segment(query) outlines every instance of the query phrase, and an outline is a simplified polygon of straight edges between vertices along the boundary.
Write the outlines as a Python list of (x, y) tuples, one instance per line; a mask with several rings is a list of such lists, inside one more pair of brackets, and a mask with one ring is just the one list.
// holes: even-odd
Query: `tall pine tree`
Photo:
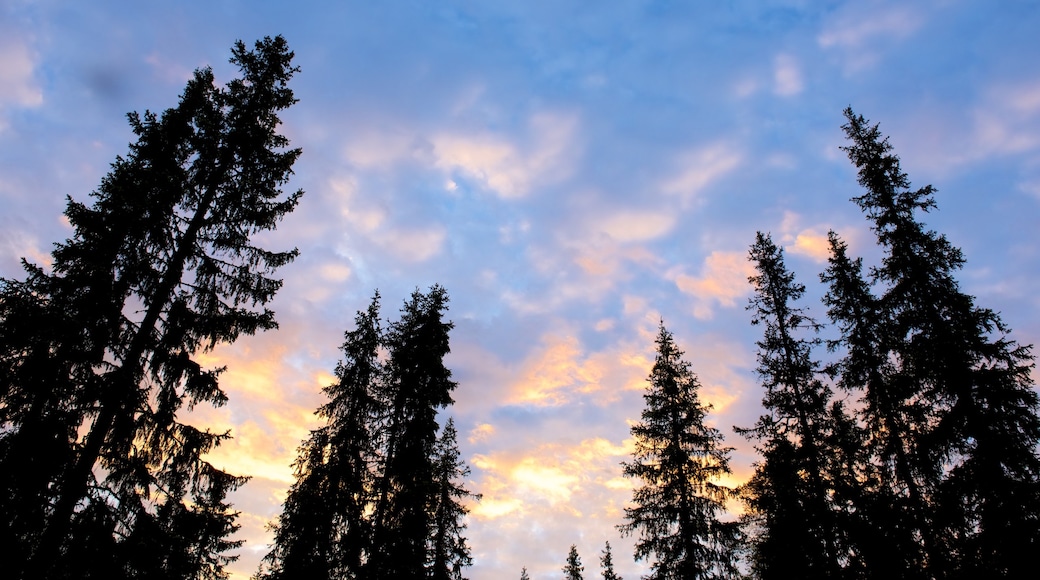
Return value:
[(462, 480), (470, 475), (470, 470), (460, 458), (457, 443), (457, 435), (453, 419), (449, 418), (444, 427), (434, 449), (434, 482), (436, 493), (431, 506), (433, 515), (429, 552), (428, 576), (434, 580), (463, 580), (462, 569), (472, 565), (471, 553), (463, 534), (467, 526), (463, 520), (469, 509), (461, 502), (470, 498), (477, 499), (481, 497), (466, 489)]
[[(200, 457), (228, 435), (204, 431), (177, 420), (178, 410), (202, 403), (221, 405), (227, 400), (217, 383), (218, 370), (205, 370), (192, 358), (197, 352), (276, 325), (272, 312), (264, 307), (282, 284), (270, 274), (295, 257), (296, 251), (273, 252), (252, 244), (252, 235), (271, 228), (297, 204), (301, 191), (285, 197), (281, 191), (299, 154), (278, 131), (278, 113), (296, 102), (287, 83), (296, 71), (283, 38), (265, 38), (249, 50), (240, 42), (233, 47), (231, 62), (239, 67), (240, 77), (219, 88), (210, 69), (197, 70), (176, 107), (159, 114), (128, 115), (136, 139), (126, 157), (118, 157), (88, 206), (70, 199), (66, 213), (75, 234), (54, 249), (52, 272), (27, 263), (25, 281), (4, 280), (0, 286), (0, 519), (4, 520), (3, 541), (16, 556), (7, 571), (14, 577), (221, 577), (234, 516), (223, 497), (244, 481), (210, 466)], [(79, 560), (89, 546), (90, 559)]]
[(801, 338), (798, 333), (808, 331), (814, 335), (820, 326), (794, 303), (804, 295), (805, 287), (797, 282), (784, 263), (782, 249), (775, 245), (769, 236), (759, 232), (749, 253), (757, 273), (749, 279), (756, 291), (748, 307), (754, 314), (751, 322), (764, 328), (763, 338), (758, 343), (758, 371), (766, 391), (762, 406), (767, 411), (751, 429), (738, 430), (760, 442), (758, 448), (764, 458), (756, 464), (755, 475), (741, 491), (751, 519), (755, 524), (752, 566), (761, 578), (838, 578), (841, 571), (840, 532), (831, 500), (834, 487), (827, 476), (831, 460), (827, 444), (831, 437), (829, 406), (832, 392), (818, 379), (819, 365), (812, 357), (812, 348), (818, 340)]
[[(1038, 398), (1029, 373), (1033, 365), (1031, 351), (1008, 338), (1009, 329), (994, 311), (976, 306), (974, 298), (961, 291), (953, 273), (964, 265), (963, 254), (942, 235), (926, 228), (920, 216), (935, 207), (934, 187), (913, 188), (880, 128), (847, 109), (844, 130), (851, 144), (843, 148), (856, 166), (864, 194), (854, 199), (866, 215), (884, 253), (881, 265), (871, 271), (869, 287), (857, 278), (858, 263), (843, 256), (844, 246), (835, 238), (831, 266), (825, 278), (832, 283), (828, 299), (832, 318), (842, 329), (846, 355), (841, 367), (846, 387), (860, 389), (872, 460), (881, 468), (881, 503), (890, 500), (896, 509), (884, 510), (893, 518), (875, 522), (879, 528), (920, 545), (911, 563), (919, 576), (932, 578), (1019, 577), (1030, 574), (1030, 553), (1040, 542), (1040, 476)], [(868, 287), (878, 288), (878, 298), (871, 297)]]
[(371, 527), (366, 515), (371, 505), (377, 455), (374, 420), (383, 412), (375, 393), (384, 373), (379, 357), (384, 340), (379, 318), (379, 295), (377, 292), (367, 310), (356, 313), (354, 330), (346, 332), (342, 350), (344, 358), (336, 367), (337, 382), (323, 389), (330, 401), (318, 409), (318, 415), (326, 420), (326, 425), (314, 431), (301, 447), (295, 468), (296, 482), (289, 491), (275, 529), (275, 544), (264, 560), (264, 569), (258, 576), (268, 580), (354, 578), (360, 575), (371, 540)]
[(416, 290), (402, 308), (400, 320), (389, 326), (386, 342), (389, 353), (385, 378), (379, 395), (385, 403), (385, 416), (381, 418), (379, 443), (382, 449), (373, 515), (373, 544), (367, 567), (370, 578), (423, 578), (427, 559), (427, 538), (431, 527), (430, 498), (436, 496), (434, 450), (438, 428), (436, 412), (452, 403), (451, 393), (456, 386), (442, 360), (450, 351), (449, 334), (453, 324), (442, 319), (449, 297), (443, 287), (435, 285), (425, 294)]
[(633, 460), (624, 464), (624, 476), (639, 478), (641, 483), (633, 492), (633, 507), (625, 509), (626, 523), (618, 527), (625, 534), (639, 533), (635, 554), (636, 560), (651, 559), (650, 580), (680, 578), (693, 580), (731, 577), (735, 575), (736, 547), (739, 535), (738, 522), (724, 522), (719, 518), (733, 492), (717, 480), (730, 472), (728, 461), (729, 448), (724, 447), (722, 433), (704, 423), (710, 406), (701, 403), (698, 393), (700, 386), (670, 334), (662, 324), (656, 341), (657, 354), (644, 397), (645, 405), (640, 422), (630, 428), (636, 443)]
[(379, 293), (366, 311), (357, 313), (354, 330), (345, 333), (344, 359), (337, 367), (338, 382), (325, 390), (331, 400), (317, 411), (327, 424), (313, 432), (301, 448), (296, 464), (296, 482), (291, 488), (275, 529), (275, 542), (257, 577), (266, 580), (305, 578), (433, 578), (459, 580), (472, 561), (464, 533), (465, 499), (480, 497), (466, 490), (463, 480), (470, 472), (459, 456), (454, 423), (450, 418), (438, 436), (437, 411), (452, 403), (450, 392), (456, 386), (442, 360), (449, 350), (448, 337), (452, 324), (443, 320), (448, 298), (443, 288), (435, 285), (426, 294), (416, 291), (405, 304), (400, 319), (384, 329), (379, 324)]

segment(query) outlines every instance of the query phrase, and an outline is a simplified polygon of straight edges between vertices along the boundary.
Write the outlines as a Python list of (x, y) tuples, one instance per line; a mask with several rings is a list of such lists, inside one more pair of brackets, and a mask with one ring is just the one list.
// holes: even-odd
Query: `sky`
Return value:
[(468, 518), (473, 580), (517, 578), (525, 565), (534, 579), (559, 578), (570, 544), (576, 544), (588, 578), (599, 577), (599, 554), (609, 540), (619, 574), (632, 580), (647, 569), (631, 557), (634, 540), (617, 533), (634, 482), (621, 477), (654, 354), (653, 338), (662, 319), (685, 353), (732, 451), (733, 486), (749, 477), (756, 453), (732, 428), (751, 425), (762, 411), (755, 356), (760, 329), (750, 325), (747, 251), (757, 231), (770, 232), (808, 292), (802, 304), (820, 320), (826, 232), (835, 229), (869, 265), (880, 257), (867, 223), (850, 198), (859, 194), (855, 171), (842, 152), (842, 111), (846, 106), (882, 125), (914, 186), (936, 185), (938, 209), (924, 220), (964, 250), (967, 262), (958, 280), (980, 305), (1000, 311), (1020, 343), (1040, 343), (1040, 71), (1040, 3), (1021, 0), (683, 2), (662, 0), (477, 2), (461, 0), (305, 1), (80, 2), (0, 0), (0, 277), (21, 278), (20, 258), (47, 265), (52, 244), (72, 234), (62, 215), (67, 196), (84, 202), (131, 139), (125, 113), (172, 107), (194, 69), (211, 65), (222, 82), (236, 73), (227, 60), (233, 43), (284, 34), (301, 69), (291, 85), (300, 101), (283, 115), (283, 133), (303, 152), (287, 190), (306, 191), (297, 210), (261, 239), (269, 249), (300, 248), (300, 258), (278, 272), (286, 282), (273, 304), (281, 329), (216, 348), (202, 357), (210, 366), (225, 366), (226, 407), (195, 410), (190, 421), (234, 436), (210, 457), (220, 467), (253, 479), (232, 496), (244, 544), (230, 570), (240, 580), (255, 572), (293, 474), (290, 466), (332, 379), (344, 333), (378, 288), (389, 320), (412, 292), (439, 282), (450, 294), (451, 352), (446, 361), (458, 384), (453, 408), (470, 489), (484, 495)]

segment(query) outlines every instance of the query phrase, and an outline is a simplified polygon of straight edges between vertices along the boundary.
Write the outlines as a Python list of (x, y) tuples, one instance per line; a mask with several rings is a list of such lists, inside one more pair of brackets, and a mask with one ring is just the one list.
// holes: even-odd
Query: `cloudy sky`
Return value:
[(1022, 343), (1040, 343), (1040, 43), (1040, 6), (1032, 1), (683, 2), (662, 0), (481, 2), (464, 0), (359, 2), (184, 1), (175, 3), (0, 0), (0, 276), (20, 277), (19, 257), (46, 264), (52, 243), (71, 234), (61, 216), (67, 195), (84, 201), (131, 138), (124, 113), (172, 107), (193, 69), (210, 65), (223, 81), (235, 72), (226, 62), (232, 42), (282, 33), (296, 52), (298, 104), (284, 115), (284, 132), (303, 150), (291, 187), (307, 191), (300, 206), (265, 242), (273, 250), (299, 246), (301, 257), (281, 271), (286, 283), (274, 304), (282, 329), (216, 349), (206, 360), (229, 368), (222, 381), (231, 403), (193, 417), (201, 425), (231, 429), (235, 438), (212, 457), (216, 464), (253, 478), (234, 498), (245, 544), (233, 569), (239, 580), (254, 572), (289, 483), (296, 447), (308, 433), (353, 315), (379, 289), (389, 318), (413, 289), (441, 283), (451, 295), (452, 351), (447, 361), (459, 384), (454, 409), (463, 455), (473, 469), (469, 487), (484, 496), (469, 518), (474, 580), (518, 577), (522, 565), (537, 579), (557, 578), (570, 544), (577, 544), (589, 577), (598, 576), (598, 554), (609, 539), (621, 574), (634, 580), (644, 568), (631, 560), (632, 542), (615, 532), (632, 489), (618, 465), (630, 452), (629, 424), (638, 418), (659, 319), (675, 333), (715, 410), (711, 417), (733, 447), (734, 484), (747, 477), (755, 454), (731, 429), (754, 422), (762, 395), (754, 373), (756, 328), (749, 326), (746, 252), (756, 230), (770, 231), (810, 294), (805, 304), (819, 317), (825, 233), (834, 228), (869, 262), (878, 257), (864, 219), (848, 198), (858, 194), (854, 170), (840, 150), (844, 106), (882, 124), (915, 185), (935, 184), (940, 208), (926, 220), (967, 252), (961, 283), (983, 305), (1001, 311)]

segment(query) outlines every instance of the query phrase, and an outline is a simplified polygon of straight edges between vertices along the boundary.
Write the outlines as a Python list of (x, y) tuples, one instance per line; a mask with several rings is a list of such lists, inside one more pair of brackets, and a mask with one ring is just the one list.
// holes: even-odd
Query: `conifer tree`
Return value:
[(295, 467), (296, 482), (290, 490), (276, 526), (274, 545), (264, 561), (265, 569), (257, 576), (269, 580), (299, 578), (329, 579), (358, 577), (369, 546), (371, 529), (365, 513), (370, 507), (376, 457), (374, 420), (381, 411), (375, 393), (383, 372), (378, 356), (384, 339), (379, 320), (379, 295), (377, 291), (367, 310), (356, 313), (354, 330), (346, 331), (342, 351), (345, 357), (336, 367), (337, 382), (323, 389), (330, 401), (318, 409), (318, 415), (326, 419), (326, 425), (314, 431), (302, 446)]
[(602, 576), (603, 580), (623, 580), (621, 576), (617, 575), (614, 569), (612, 558), (612, 553), (609, 541), (607, 541), (601, 556), (600, 561), (602, 572)]
[(827, 477), (830, 451), (825, 447), (831, 436), (829, 405), (832, 392), (818, 379), (819, 365), (812, 357), (811, 350), (818, 340), (799, 338), (796, 333), (807, 330), (815, 334), (820, 326), (794, 304), (806, 291), (784, 264), (782, 249), (775, 245), (769, 236), (759, 232), (749, 253), (757, 273), (749, 279), (756, 291), (747, 309), (754, 311), (752, 324), (764, 326), (763, 340), (758, 341), (758, 371), (766, 391), (762, 406), (767, 411), (751, 429), (737, 430), (759, 441), (759, 450), (763, 456), (751, 481), (741, 491), (751, 519), (757, 523), (753, 544), (753, 567), (761, 578), (836, 578), (840, 575), (839, 530), (831, 503), (834, 488)]
[(885, 253), (881, 265), (871, 272), (870, 281), (881, 293), (873, 300), (856, 278), (858, 264), (838, 254), (844, 247), (832, 241), (834, 253), (826, 279), (831, 282), (829, 304), (832, 319), (842, 327), (846, 356), (841, 366), (847, 386), (862, 390), (864, 424), (870, 432), (870, 451), (883, 476), (878, 498), (891, 501), (896, 508), (885, 512), (904, 516), (875, 523), (897, 536), (906, 535), (920, 546), (912, 563), (920, 576), (935, 578), (972, 577), (1021, 577), (1030, 573), (1029, 551), (1040, 545), (1040, 476), (1038, 398), (1029, 373), (1033, 364), (1031, 351), (1008, 338), (1009, 329), (994, 311), (976, 306), (974, 298), (961, 291), (953, 273), (964, 265), (963, 254), (942, 235), (927, 229), (919, 217), (935, 207), (934, 187), (913, 189), (886, 137), (873, 125), (847, 108), (844, 129), (851, 144), (843, 148), (857, 168), (864, 194), (854, 199), (866, 215)]
[(452, 403), (451, 393), (456, 385), (442, 360), (449, 352), (449, 332), (454, 325), (442, 319), (449, 298), (442, 286), (434, 285), (425, 295), (416, 289), (402, 310), (400, 320), (390, 325), (386, 340), (389, 355), (386, 365), (386, 378), (378, 395), (384, 401), (386, 412), (381, 420), (379, 444), (382, 450), (375, 490), (377, 495), (373, 510), (373, 545), (366, 567), (370, 578), (421, 578), (425, 573), (427, 561), (427, 540), (431, 525), (430, 499), (436, 496), (433, 454), (438, 430), (436, 412)]
[(530, 580), (530, 577), (527, 571), (526, 567), (522, 567), (521, 575), (520, 580)]
[(469, 476), (470, 470), (460, 458), (457, 443), (457, 436), (453, 419), (449, 418), (442, 430), (434, 451), (434, 480), (436, 495), (433, 499), (433, 518), (429, 552), (429, 577), (435, 580), (463, 580), (462, 569), (472, 564), (472, 557), (463, 533), (467, 527), (463, 520), (469, 509), (461, 502), (468, 498), (480, 499), (479, 495), (472, 493), (465, 488), (461, 480)]
[(650, 580), (680, 578), (694, 580), (735, 576), (735, 550), (739, 535), (738, 522), (722, 522), (719, 517), (733, 491), (716, 480), (730, 471), (728, 461), (729, 448), (724, 447), (722, 433), (704, 423), (710, 406), (701, 403), (698, 392), (700, 384), (662, 323), (656, 340), (657, 354), (644, 397), (645, 405), (640, 422), (630, 428), (636, 443), (633, 460), (624, 464), (624, 476), (639, 478), (642, 484), (633, 491), (633, 507), (625, 509), (626, 523), (618, 527), (625, 534), (640, 533), (635, 552), (636, 560), (651, 558)]
[(470, 472), (459, 456), (454, 422), (449, 419), (438, 438), (437, 410), (449, 405), (455, 384), (442, 359), (449, 351), (448, 334), (453, 324), (442, 320), (448, 297), (442, 286), (432, 286), (428, 293), (414, 292), (402, 310), (402, 317), (384, 330), (379, 323), (379, 293), (366, 311), (357, 313), (354, 330), (345, 333), (344, 359), (337, 367), (338, 382), (324, 390), (331, 400), (317, 411), (328, 423), (315, 431), (301, 447), (296, 466), (296, 478), (275, 528), (275, 542), (256, 577), (265, 580), (300, 578), (432, 578), (461, 580), (462, 570), (473, 562), (464, 535), (467, 498), (480, 498), (466, 489), (462, 481)]
[(576, 546), (572, 544), (569, 551), (566, 564), (562, 569), (564, 573), (564, 580), (583, 580), (582, 572), (584, 571)]
[[(227, 550), (237, 544), (225, 538), (235, 529), (234, 516), (223, 497), (245, 481), (212, 467), (200, 457), (229, 435), (199, 429), (176, 419), (178, 410), (203, 403), (221, 405), (227, 400), (217, 383), (219, 369), (205, 370), (192, 358), (195, 354), (247, 334), (276, 327), (272, 312), (264, 307), (282, 284), (270, 274), (296, 256), (296, 251), (273, 252), (252, 244), (251, 235), (271, 228), (297, 204), (301, 192), (283, 197), (282, 189), (299, 154), (278, 131), (278, 112), (296, 102), (287, 83), (296, 71), (282, 37), (258, 41), (252, 51), (237, 42), (230, 58), (242, 75), (219, 88), (210, 69), (197, 70), (176, 107), (161, 114), (128, 115), (136, 139), (126, 157), (118, 157), (88, 205), (70, 200), (66, 211), (74, 236), (54, 249), (52, 272), (25, 262), (26, 280), (0, 282), (0, 517), (4, 522), (2, 541), (17, 555), (7, 571), (13, 578), (106, 575), (122, 577), (221, 577)], [(75, 559), (85, 545), (97, 550), (88, 561)], [(36, 458), (41, 448), (49, 451), (46, 459)]]

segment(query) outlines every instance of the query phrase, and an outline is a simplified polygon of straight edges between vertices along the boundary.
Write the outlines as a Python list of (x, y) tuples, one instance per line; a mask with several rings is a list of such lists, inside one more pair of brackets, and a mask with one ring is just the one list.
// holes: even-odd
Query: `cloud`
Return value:
[(707, 319), (713, 317), (713, 306), (734, 307), (737, 299), (748, 294), (751, 289), (747, 279), (754, 271), (744, 252), (724, 252), (714, 251), (707, 257), (698, 276), (676, 273), (671, 274), (677, 286), (681, 291), (694, 297), (695, 303), (693, 313), (696, 318)]
[(803, 81), (801, 71), (793, 56), (786, 55), (780, 55), (776, 58), (774, 68), (774, 93), (779, 96), (786, 97), (797, 95), (803, 91)]
[(889, 45), (892, 40), (898, 40), (910, 36), (922, 26), (924, 20), (920, 13), (912, 8), (901, 5), (886, 6), (878, 2), (852, 3), (826, 25), (816, 39), (821, 48), (841, 51), (845, 55), (847, 72), (853, 72), (872, 67), (880, 58), (876, 47)]
[(913, 33), (921, 26), (923, 19), (920, 14), (908, 7), (900, 5), (885, 7), (876, 2), (866, 2), (857, 5), (841, 14), (820, 33), (817, 40), (821, 47), (828, 48), (860, 49), (869, 44), (874, 44), (879, 37), (903, 38)]
[(675, 225), (678, 217), (676, 212), (665, 210), (660, 211), (644, 210), (628, 210), (614, 213), (610, 215), (601, 217), (597, 222), (598, 228), (613, 239), (623, 243), (645, 241), (656, 239), (669, 233)]
[(801, 226), (802, 218), (796, 212), (786, 211), (780, 227), (781, 234), (778, 242), (790, 254), (806, 256), (819, 264), (825, 262), (830, 257), (830, 247), (826, 232), (834, 228), (823, 225), (819, 225), (807, 228)]
[(446, 132), (432, 137), (434, 165), (448, 172), (459, 172), (482, 183), (501, 197), (509, 199), (523, 197), (529, 194), (534, 185), (559, 180), (569, 175), (572, 169), (571, 162), (578, 153), (576, 137), (578, 122), (577, 116), (558, 113), (539, 113), (529, 119), (526, 147), (502, 135), (488, 132), (472, 133)]
[(679, 156), (677, 163), (681, 168), (661, 183), (661, 190), (666, 193), (680, 196), (685, 205), (691, 203), (709, 184), (736, 169), (742, 163), (742, 156), (729, 145), (719, 143), (688, 152)]
[(4, 25), (0, 30), (0, 133), (8, 126), (3, 112), (10, 107), (37, 107), (43, 104), (43, 92), (35, 77), (36, 56), (28, 44), (16, 33)]

